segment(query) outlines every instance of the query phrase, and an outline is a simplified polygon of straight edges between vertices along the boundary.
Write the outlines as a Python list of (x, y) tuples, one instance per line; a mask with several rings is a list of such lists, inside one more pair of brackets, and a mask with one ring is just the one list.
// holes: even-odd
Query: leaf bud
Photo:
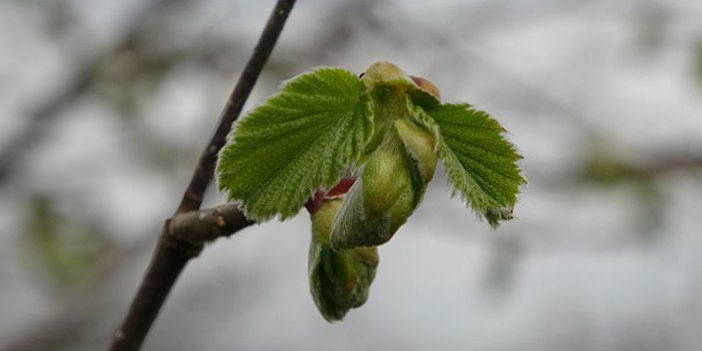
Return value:
[(333, 219), (341, 206), (344, 196), (324, 199), (318, 209), (312, 216), (312, 240), (310, 248), (308, 267), (311, 293), (318, 309), (324, 318), (329, 322), (341, 320), (350, 309), (359, 307), (364, 304), (367, 299), (370, 286), (374, 278), (378, 261), (377, 249), (373, 247), (364, 247), (337, 251), (331, 248), (329, 240)]

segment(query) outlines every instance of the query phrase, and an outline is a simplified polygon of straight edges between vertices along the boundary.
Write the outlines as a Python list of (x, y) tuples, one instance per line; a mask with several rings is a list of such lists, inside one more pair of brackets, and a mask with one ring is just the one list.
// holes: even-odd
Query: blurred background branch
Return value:
[(83, 62), (67, 80), (63, 85), (30, 110), (27, 114), (26, 125), (7, 141), (0, 144), (0, 183), (10, 170), (14, 162), (35, 143), (41, 138), (46, 129), (52, 123), (52, 119), (67, 106), (74, 102), (81, 95), (92, 88), (96, 81), (99, 81), (102, 70), (106, 62), (127, 52), (134, 49), (134, 47), (144, 33), (144, 29), (155, 16), (169, 5), (184, 0), (147, 0), (140, 8), (133, 12), (132, 17), (125, 26), (126, 30), (120, 35), (103, 51), (90, 54), (91, 58), (77, 58)]

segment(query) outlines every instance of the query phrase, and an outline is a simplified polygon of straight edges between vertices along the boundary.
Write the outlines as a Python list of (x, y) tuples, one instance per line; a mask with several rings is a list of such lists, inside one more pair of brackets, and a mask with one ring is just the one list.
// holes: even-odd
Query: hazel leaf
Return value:
[(293, 78), (284, 85), (282, 90), (252, 112), (241, 121), (230, 134), (228, 143), (220, 152), (217, 172), (219, 189), (226, 192), (230, 201), (241, 201), (241, 207), (248, 217), (260, 221), (279, 215), (281, 219), (292, 217), (300, 210), (313, 191), (320, 187), (330, 188), (340, 179), (346, 166), (357, 159), (373, 132), (373, 120), (370, 97), (364, 84), (356, 75), (346, 70), (334, 68), (322, 68)]
[(438, 141), (438, 152), (444, 166), (449, 181), (454, 189), (454, 193), (460, 194), (477, 213), (482, 216), (494, 227), (498, 226), (500, 221), (511, 219), (520, 186), (526, 182), (516, 162), (521, 158), (513, 146), (501, 135), (504, 130), (497, 121), (491, 118), (487, 113), (473, 109), (470, 104), (426, 104), (422, 107), (413, 104), (412, 100), (408, 98), (408, 105), (416, 122), (434, 133)]

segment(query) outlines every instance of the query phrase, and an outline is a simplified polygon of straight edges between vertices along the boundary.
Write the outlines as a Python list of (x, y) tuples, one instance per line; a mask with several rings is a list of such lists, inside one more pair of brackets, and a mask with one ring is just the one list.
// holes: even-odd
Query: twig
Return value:
[[(190, 259), (197, 256), (202, 249), (203, 244), (190, 242), (170, 233), (169, 228), (173, 220), (168, 220), (165, 224), (144, 277), (123, 322), (114, 335), (108, 348), (111, 351), (134, 350), (139, 349), (170, 290), (183, 269)], [(213, 177), (217, 153), (225, 143), (227, 134), (240, 112), (267, 60), (270, 55), (291, 10), (296, 0), (278, 0), (268, 20), (261, 36), (221, 115), (219, 123), (212, 138), (200, 157), (197, 167), (178, 207), (174, 216), (199, 209), (206, 189)], [(239, 222), (241, 226), (229, 228), (235, 232), (249, 224), (248, 222)]]
[(167, 221), (166, 227), (169, 235), (174, 237), (178, 240), (186, 241), (193, 245), (199, 245), (207, 243), (219, 238), (229, 236), (235, 232), (255, 223), (245, 217), (236, 204), (224, 204), (214, 208), (196, 211), (192, 211), (176, 215)]
[(290, 11), (295, 1), (291, 0), (285, 1), (279, 0), (248, 62), (221, 115), (219, 124), (208, 145), (201, 154), (198, 165), (184, 194), (176, 213), (181, 213), (199, 208), (205, 191), (212, 179), (218, 151), (222, 148), (226, 141), (226, 137), (233, 123), (238, 117), (275, 44)]

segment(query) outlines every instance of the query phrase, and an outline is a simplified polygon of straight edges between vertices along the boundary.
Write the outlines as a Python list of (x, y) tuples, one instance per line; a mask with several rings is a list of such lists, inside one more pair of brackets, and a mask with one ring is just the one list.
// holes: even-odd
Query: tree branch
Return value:
[(204, 244), (215, 240), (221, 237), (227, 237), (244, 228), (256, 222), (247, 219), (235, 204), (224, 204), (214, 208), (196, 211), (192, 211), (176, 215), (167, 221), (165, 225), (168, 234), (180, 241), (185, 241), (195, 246)]
[[(179, 275), (189, 260), (199, 254), (203, 247), (201, 242), (184, 239), (180, 230), (181, 226), (172, 225), (173, 221), (167, 219), (146, 272), (125, 319), (113, 336), (108, 350), (112, 351), (135, 350), (139, 349), (160, 309)], [(199, 209), (206, 189), (213, 177), (217, 153), (225, 143), (226, 137), (233, 123), (238, 117), (280, 34), (296, 0), (278, 0), (268, 20), (261, 36), (221, 115), (219, 123), (209, 143), (202, 153), (195, 171), (174, 216)], [(232, 209), (231, 223), (236, 223), (240, 226), (231, 225), (232, 233), (250, 224), (239, 219), (241, 215), (237, 209)], [(175, 230), (180, 235), (170, 235), (170, 230)], [(215, 228), (217, 215), (215, 215)]]
[(198, 164), (187, 189), (176, 212), (181, 213), (199, 208), (202, 202), (204, 192), (212, 179), (218, 151), (222, 148), (226, 141), (226, 137), (230, 130), (233, 123), (238, 117), (255, 83), (270, 55), (295, 0), (289, 0), (285, 1), (279, 0), (262, 34), (260, 39), (251, 56), (221, 114), (220, 121), (218, 126), (208, 145), (201, 154)]

